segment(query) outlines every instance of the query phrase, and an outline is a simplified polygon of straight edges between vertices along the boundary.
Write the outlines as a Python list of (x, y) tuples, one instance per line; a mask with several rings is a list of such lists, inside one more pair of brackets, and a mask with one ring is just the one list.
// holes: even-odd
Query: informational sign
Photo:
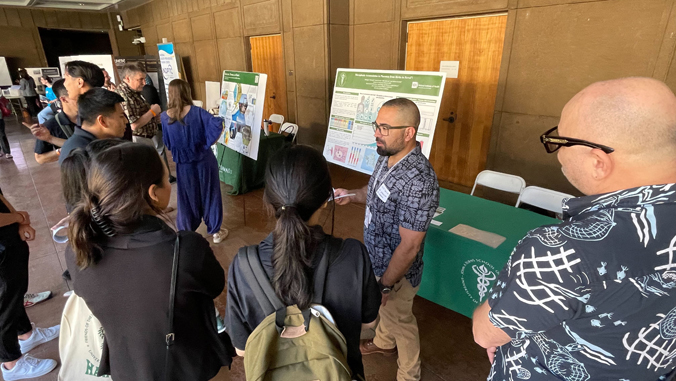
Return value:
[(442, 72), (446, 73), (447, 78), (458, 78), (459, 68), (459, 61), (441, 61), (440, 64), (440, 72)]
[(267, 74), (232, 71), (224, 71), (221, 87), (219, 114), (225, 121), (225, 131), (219, 140), (220, 143), (252, 159), (257, 160), (263, 114)]
[(374, 136), (373, 124), (380, 109), (385, 102), (394, 98), (407, 98), (416, 103), (420, 111), (421, 121), (416, 139), (421, 143), (423, 155), (429, 157), (445, 82), (446, 74), (437, 72), (395, 71), (362, 70), (356, 69), (337, 69), (326, 141), (324, 149), (324, 155), (328, 161), (367, 174), (371, 174), (378, 158), (377, 147)]
[(178, 62), (180, 62), (175, 52), (173, 43), (163, 43), (158, 45), (158, 51), (165, 90), (165, 95), (168, 100), (168, 88), (169, 84), (172, 80), (180, 78), (180, 67)]
[(112, 55), (79, 55), (77, 56), (63, 56), (59, 57), (59, 61), (60, 65), (61, 73), (65, 73), (65, 67), (66, 63), (77, 60), (91, 63), (101, 68), (106, 70), (110, 75), (114, 75), (116, 67)]

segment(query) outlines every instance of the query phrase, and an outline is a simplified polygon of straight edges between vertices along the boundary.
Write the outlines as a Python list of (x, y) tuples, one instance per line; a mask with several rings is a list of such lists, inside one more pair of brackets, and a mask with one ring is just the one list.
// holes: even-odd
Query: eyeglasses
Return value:
[(561, 146), (570, 147), (579, 145), (602, 150), (607, 154), (614, 152), (614, 149), (610, 147), (594, 143), (579, 139), (557, 136), (559, 135), (551, 135), (558, 129), (557, 125), (541, 135), (540, 139), (545, 148), (547, 153), (555, 153)]
[(389, 135), (389, 131), (393, 129), (404, 129), (412, 126), (392, 126), (385, 124), (378, 124), (375, 120), (372, 124), (372, 125), (374, 132), (378, 131), (382, 136), (387, 136)]

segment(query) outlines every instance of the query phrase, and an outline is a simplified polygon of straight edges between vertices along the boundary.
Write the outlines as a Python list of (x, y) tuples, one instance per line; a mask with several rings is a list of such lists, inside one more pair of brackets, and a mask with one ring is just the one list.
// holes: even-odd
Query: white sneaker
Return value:
[(33, 330), (31, 336), (26, 340), (19, 340), (20, 345), (22, 353), (27, 353), (36, 347), (42, 344), (50, 341), (58, 337), (60, 332), (60, 324), (49, 328), (42, 328), (36, 327), (33, 323)]
[(229, 231), (227, 229), (223, 228), (221, 230), (213, 235), (213, 241), (216, 245), (217, 244), (221, 242), (229, 235)]
[(28, 293), (24, 295), (24, 307), (27, 308), (35, 305), (39, 303), (48, 299), (51, 295), (51, 291), (44, 291), (46, 292), (42, 292), (34, 294), (28, 294)]
[(11, 381), (36, 378), (48, 374), (57, 367), (57, 361), (50, 359), (38, 359), (28, 355), (23, 355), (17, 362), (12, 370), (5, 369), (4, 364), (2, 367), (2, 374), (5, 381)]
[(5, 154), (5, 158), (10, 159), (11, 159), (14, 157), (10, 154)]

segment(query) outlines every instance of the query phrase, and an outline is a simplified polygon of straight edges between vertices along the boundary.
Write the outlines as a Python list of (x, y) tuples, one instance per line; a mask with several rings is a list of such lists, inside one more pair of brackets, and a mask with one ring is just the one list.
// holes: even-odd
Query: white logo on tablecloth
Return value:
[[(477, 304), (484, 300), (491, 284), (496, 279), (497, 275), (494, 267), (486, 261), (479, 259), (472, 259), (465, 262), (461, 270), (461, 276), (463, 287), (470, 298)], [(469, 271), (468, 267), (473, 271)]]

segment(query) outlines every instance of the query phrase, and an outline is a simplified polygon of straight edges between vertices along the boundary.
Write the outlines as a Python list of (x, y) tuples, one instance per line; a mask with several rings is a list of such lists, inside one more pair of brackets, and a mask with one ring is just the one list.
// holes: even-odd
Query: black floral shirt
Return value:
[(488, 299), (491, 322), (510, 336), (512, 341), (498, 349), (488, 380), (556, 380), (575, 381), (598, 380), (664, 380), (676, 365), (676, 208), (676, 184), (641, 187), (600, 195), (571, 199), (564, 202), (565, 222), (559, 225), (541, 227), (532, 231), (518, 244), (490, 292)]
[[(399, 227), (420, 232), (426, 232), (439, 204), (439, 187), (434, 169), (421, 151), (419, 143), (416, 148), (391, 168), (387, 168), (388, 157), (380, 156), (368, 185), (367, 206), (367, 213), (364, 230), (364, 242), (368, 249), (375, 275), (381, 278), (388, 266), (393, 253), (401, 241)], [(422, 258), (424, 249), (424, 240), (415, 260), (405, 276), (415, 288), (420, 284), (423, 268)], [(379, 196), (377, 191), (383, 186), (387, 190)], [(388, 197), (383, 196), (389, 191)]]

